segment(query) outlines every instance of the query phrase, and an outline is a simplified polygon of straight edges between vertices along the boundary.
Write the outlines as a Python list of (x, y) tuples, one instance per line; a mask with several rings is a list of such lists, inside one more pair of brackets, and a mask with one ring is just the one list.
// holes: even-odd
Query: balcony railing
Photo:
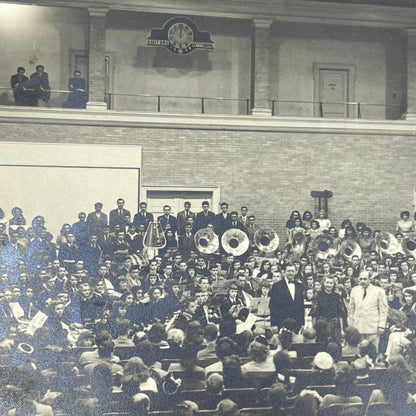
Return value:
[[(106, 93), (105, 101), (109, 110), (162, 112), (177, 113), (218, 114), (251, 115), (251, 98), (234, 98), (202, 96), (204, 97), (171, 95), (120, 93)], [(402, 119), (406, 111), (401, 104), (384, 104), (361, 102), (333, 102), (298, 100), (280, 100), (272, 99), (270, 103), (272, 116), (289, 117), (347, 118), (354, 119), (396, 120)], [(49, 107), (61, 107), (71, 92), (67, 90), (50, 90), (51, 97)], [(10, 87), (0, 87), (0, 105), (14, 105), (13, 92)], [(40, 100), (40, 107), (45, 104)]]
[(200, 97), (190, 96), (164, 95), (146, 94), (108, 93), (107, 98), (108, 109), (127, 110), (139, 110), (163, 112), (172, 112), (209, 114), (242, 114), (249, 115), (251, 112), (251, 100), (246, 98), (209, 97), (209, 96)]
[(316, 101), (294, 100), (271, 100), (271, 108), (272, 116), (298, 116), (328, 118), (344, 118), (367, 119), (403, 119), (404, 112), (401, 104), (384, 104), (361, 102), (334, 102)]

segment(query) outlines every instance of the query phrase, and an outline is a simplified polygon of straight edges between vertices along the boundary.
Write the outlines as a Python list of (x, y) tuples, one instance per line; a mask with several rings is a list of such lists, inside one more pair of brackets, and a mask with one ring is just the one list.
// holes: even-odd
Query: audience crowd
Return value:
[[(259, 227), (247, 207), (228, 213), (228, 204), (222, 203), (219, 215), (209, 211), (209, 202), (203, 201), (201, 213), (192, 213), (190, 201), (175, 217), (167, 204), (158, 219), (149, 213), (145, 201), (133, 217), (125, 207), (122, 198), (107, 216), (98, 201), (90, 214), (79, 212), (77, 222), (63, 224), (60, 235), (54, 236), (48, 232), (46, 219), (38, 215), (28, 224), (21, 209), (15, 207), (9, 220), (0, 208), (0, 399), (1, 413), (9, 415), (97, 415), (112, 412), (146, 415), (152, 412), (171, 410), (175, 415), (196, 415), (202, 409), (215, 409), (217, 416), (238, 415), (242, 408), (264, 407), (263, 414), (284, 415), (314, 415), (333, 405), (344, 405), (343, 414), (362, 415), (376, 403), (384, 403), (379, 414), (404, 416), (408, 413), (416, 391), (414, 372), (416, 365), (416, 272), (412, 238), (415, 227), (408, 212), (402, 212), (393, 235), (344, 219), (338, 231), (322, 211), (315, 220), (310, 211), (292, 213), (286, 225), (287, 239), (280, 235), (280, 249), (270, 251), (256, 241), (255, 232)], [(368, 288), (377, 287), (386, 302), (386, 318), (377, 338), (370, 339), (352, 325), (349, 314), (355, 287), (361, 285), (360, 280), (369, 279)], [(273, 301), (283, 279), (290, 281), (293, 273), (295, 287), (302, 287), (304, 316), (273, 317)], [(235, 257), (226, 245), (213, 246), (211, 251), (195, 238), (195, 233), (204, 228), (210, 228), (219, 238), (229, 229), (236, 229), (247, 234), (249, 249)], [(411, 242), (402, 249), (400, 243), (403, 238)], [(341, 249), (347, 240), (349, 250)]]

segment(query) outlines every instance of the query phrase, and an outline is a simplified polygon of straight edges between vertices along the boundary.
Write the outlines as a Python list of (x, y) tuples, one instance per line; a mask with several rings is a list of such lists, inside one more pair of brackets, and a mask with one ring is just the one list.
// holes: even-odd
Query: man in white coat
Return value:
[(351, 291), (350, 300), (348, 307), (348, 322), (349, 326), (355, 327), (363, 336), (374, 344), (378, 349), (379, 338), (384, 332), (386, 325), (388, 310), (387, 296), (382, 288), (374, 286), (370, 283), (369, 273), (364, 271), (359, 274), (359, 286), (354, 287)]

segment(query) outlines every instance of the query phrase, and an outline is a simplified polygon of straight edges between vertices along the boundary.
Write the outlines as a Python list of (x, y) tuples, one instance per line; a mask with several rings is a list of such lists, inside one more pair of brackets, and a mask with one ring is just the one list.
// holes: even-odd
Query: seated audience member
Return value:
[(208, 324), (204, 329), (204, 335), (205, 343), (204, 348), (197, 352), (197, 356), (198, 360), (212, 358), (216, 358), (216, 345), (218, 333), (217, 325), (213, 324)]
[(189, 400), (186, 400), (182, 401), (176, 405), (176, 408), (173, 413), (173, 416), (197, 416), (199, 411), (199, 407), (198, 406), (195, 402)]
[(217, 409), (217, 416), (239, 416), (240, 414), (239, 409), (236, 403), (229, 399), (224, 399), (218, 403)]
[(106, 340), (101, 343), (98, 347), (98, 354), (99, 358), (98, 362), (87, 364), (84, 368), (85, 373), (91, 376), (92, 373), (95, 367), (96, 366), (101, 363), (109, 363), (111, 366), (112, 376), (121, 378), (123, 374), (123, 367), (113, 361), (113, 356), (115, 345), (112, 340)]
[(313, 378), (313, 385), (328, 384), (332, 384), (334, 380), (334, 363), (333, 359), (329, 353), (325, 352), (318, 352), (315, 356), (312, 363), (312, 367), (315, 371)]
[(286, 388), (284, 384), (277, 382), (270, 387), (269, 394), (270, 401), (272, 409), (272, 416), (286, 416), (288, 413), (287, 406), (288, 408), (288, 401)]
[(293, 415), (300, 416), (316, 416), (318, 413), (318, 409), (320, 400), (320, 396), (315, 392), (308, 390), (304, 390), (306, 391), (301, 393), (294, 401), (293, 408)]
[(369, 407), (372, 403), (389, 402), (398, 416), (409, 416), (408, 409), (406, 404), (415, 402), (408, 390), (408, 385), (405, 377), (401, 369), (393, 366), (387, 369), (384, 375), (379, 389), (373, 390), (368, 403)]
[(23, 67), (18, 67), (17, 69), (17, 73), (11, 77), (11, 86), (13, 90), (13, 93), (15, 101), (15, 105), (27, 105), (20, 95), (18, 93), (18, 87), (30, 78), (24, 75), (25, 73), (25, 68)]
[(145, 365), (142, 359), (138, 357), (131, 357), (124, 366), (124, 370), (123, 371), (124, 377), (132, 375), (137, 377), (139, 384), (139, 391), (147, 393), (157, 393), (158, 389), (156, 381), (153, 377), (150, 376), (149, 368)]
[(216, 355), (219, 360), (205, 368), (205, 372), (207, 375), (213, 372), (221, 372), (223, 369), (223, 362), (226, 357), (231, 355), (236, 354), (237, 349), (236, 344), (231, 338), (227, 337), (223, 337), (218, 340), (216, 347)]
[(329, 406), (333, 404), (363, 404), (362, 400), (356, 393), (356, 385), (355, 387), (356, 379), (354, 370), (351, 366), (347, 365), (342, 368), (336, 372), (335, 379), (336, 390), (337, 394), (326, 394), (320, 404), (320, 408), (324, 408)]
[(242, 373), (244, 377), (250, 378), (250, 373), (262, 371), (273, 371), (273, 357), (270, 352), (270, 351), (266, 337), (262, 336), (257, 336), (254, 340), (250, 345), (248, 351), (251, 361), (250, 361), (242, 366)]
[(303, 343), (307, 344), (311, 343), (315, 343), (316, 336), (316, 332), (315, 329), (311, 328), (305, 328), (302, 334), (303, 336)]
[(243, 388), (252, 387), (250, 380), (243, 377), (241, 373), (241, 363), (240, 358), (237, 354), (233, 354), (224, 358), (222, 362), (223, 371), (224, 385), (227, 389), (238, 388)]
[(169, 348), (160, 348), (160, 359), (177, 359), (184, 358), (184, 353), (183, 346), (185, 338), (185, 333), (181, 329), (173, 328), (168, 331), (167, 336), (167, 341)]
[(359, 346), (358, 346), (361, 340), (361, 335), (357, 329), (352, 327), (349, 327), (345, 329), (344, 333), (345, 341), (345, 345), (342, 350), (342, 355), (345, 356), (354, 356), (359, 354)]

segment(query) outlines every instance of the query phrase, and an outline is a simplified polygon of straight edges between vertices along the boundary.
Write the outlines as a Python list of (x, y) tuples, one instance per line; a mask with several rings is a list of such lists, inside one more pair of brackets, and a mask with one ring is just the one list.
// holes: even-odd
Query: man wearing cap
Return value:
[(154, 219), (153, 214), (147, 212), (147, 203), (142, 201), (139, 205), (139, 211), (134, 217), (133, 222), (136, 227), (138, 230), (140, 225), (144, 225), (145, 229), (146, 230), (147, 230), (149, 223), (154, 221)]
[(214, 212), (210, 211), (209, 210), (209, 202), (207, 201), (203, 201), (202, 204), (202, 208), (203, 210), (196, 215), (195, 224), (195, 231), (197, 231), (203, 228), (207, 228), (209, 223), (214, 223), (215, 217), (215, 216)]
[(101, 212), (103, 205), (100, 201), (94, 204), (95, 211), (88, 214), (87, 218), (87, 222), (89, 225), (91, 233), (97, 234), (100, 237), (102, 234), (104, 227), (108, 226), (108, 219), (106, 214)]
[(283, 322), (288, 318), (294, 318), (297, 324), (296, 330), (297, 332), (304, 324), (304, 304), (302, 287), (301, 283), (295, 282), (296, 269), (295, 266), (291, 264), (286, 264), (285, 269), (284, 278), (278, 282), (274, 283), (270, 293), (270, 303), (271, 325), (274, 326), (281, 327)]
[(359, 286), (355, 286), (351, 291), (350, 297), (350, 301), (348, 305), (348, 324), (358, 330), (362, 336), (374, 344), (377, 349), (380, 335), (384, 333), (386, 325), (388, 310), (388, 304), (386, 294), (382, 288), (374, 286), (370, 283), (370, 277), (368, 271), (362, 271), (358, 277)]
[(195, 222), (196, 214), (190, 211), (191, 206), (191, 202), (187, 201), (184, 204), (184, 210), (180, 211), (177, 215), (177, 220), (178, 234), (180, 235), (184, 235), (185, 233), (185, 227), (190, 221)]

